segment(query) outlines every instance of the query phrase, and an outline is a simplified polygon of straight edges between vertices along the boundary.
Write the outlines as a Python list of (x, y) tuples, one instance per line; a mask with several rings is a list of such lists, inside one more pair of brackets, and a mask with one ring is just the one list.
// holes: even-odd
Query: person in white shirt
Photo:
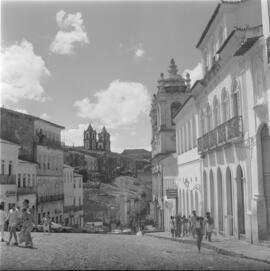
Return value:
[(1, 242), (4, 242), (4, 227), (7, 217), (6, 211), (5, 213), (2, 203), (1, 205), (0, 203), (0, 222), (1, 238)]
[(15, 241), (14, 245), (18, 245), (17, 235), (16, 232), (16, 228), (19, 222), (19, 213), (15, 206), (15, 204), (14, 203), (12, 207), (9, 211), (8, 217), (9, 223), (9, 230), (10, 234), (9, 241), (8, 240), (7, 245), (9, 245), (11, 241), (13, 235), (15, 240)]

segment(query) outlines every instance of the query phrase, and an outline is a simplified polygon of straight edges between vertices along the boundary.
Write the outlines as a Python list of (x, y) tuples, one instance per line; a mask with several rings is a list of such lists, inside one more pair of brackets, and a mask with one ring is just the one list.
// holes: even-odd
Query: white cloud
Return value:
[(68, 55), (74, 53), (74, 50), (77, 45), (89, 44), (89, 40), (83, 24), (82, 14), (79, 12), (72, 14), (68, 14), (62, 10), (56, 14), (56, 20), (57, 24), (60, 29), (57, 33), (53, 41), (50, 46), (50, 50), (54, 53), (64, 55)]
[(88, 126), (88, 124), (79, 124), (77, 128), (70, 129), (66, 129), (66, 130), (62, 132), (62, 141), (64, 141), (66, 145), (75, 146), (83, 146), (83, 134), (84, 130), (86, 130)]
[(188, 73), (190, 74), (191, 83), (191, 87), (192, 87), (194, 83), (198, 80), (202, 79), (203, 75), (202, 69), (202, 65), (200, 61), (194, 68), (190, 70), (191, 69), (186, 69), (183, 73), (184, 78), (185, 77), (187, 72)]
[(47, 78), (50, 74), (49, 70), (46, 68), (45, 63), (41, 56), (38, 56), (34, 53), (33, 46), (30, 42), (24, 40), (19, 44), (15, 44), (7, 48), (4, 48), (1, 53), (2, 67), (1, 92), (2, 104), (15, 104), (19, 102), (19, 100), (24, 99), (39, 101), (45, 101), (46, 99), (45, 92), (41, 84), (42, 80)]
[(52, 118), (51, 116), (46, 113), (42, 113), (40, 116), (41, 120), (42, 119), (48, 120)]
[(140, 43), (133, 48), (134, 52), (134, 59), (140, 59), (144, 57), (146, 53), (141, 43)]
[(121, 82), (116, 80), (111, 82), (108, 88), (104, 90), (101, 90), (95, 93), (96, 102), (92, 102), (89, 98), (85, 98), (74, 103), (74, 106), (78, 109), (77, 115), (83, 118), (86, 118), (97, 123), (101, 123), (109, 128), (122, 128), (133, 124), (137, 122), (139, 116), (144, 113), (148, 112), (150, 105), (150, 99), (148, 91), (145, 86), (140, 83), (134, 82)]

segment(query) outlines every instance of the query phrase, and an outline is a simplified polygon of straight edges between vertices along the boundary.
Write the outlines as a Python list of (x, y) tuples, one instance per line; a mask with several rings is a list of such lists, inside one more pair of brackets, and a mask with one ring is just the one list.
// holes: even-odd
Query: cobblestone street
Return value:
[(251, 260), (217, 254), (216, 251), (203, 248), (199, 254), (197, 248), (190, 244), (186, 244), (153, 238), (148, 236), (118, 235), (70, 234), (63, 234), (33, 233), (35, 249), (29, 249), (21, 247), (9, 246), (1, 242), (1, 270), (36, 270), (47, 269), (45, 270), (66, 269), (73, 269), (77, 270), (88, 269), (160, 269), (232, 269), (236, 270), (241, 269), (245, 270), (250, 269), (256, 270), (261, 269), (270, 270), (270, 265)]

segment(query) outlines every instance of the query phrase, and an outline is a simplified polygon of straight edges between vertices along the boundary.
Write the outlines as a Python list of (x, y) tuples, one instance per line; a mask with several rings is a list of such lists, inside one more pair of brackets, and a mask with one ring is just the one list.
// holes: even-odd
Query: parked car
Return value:
[(62, 226), (62, 232), (73, 232), (73, 228), (69, 226)]
[(130, 228), (126, 228), (122, 230), (122, 233), (125, 234), (132, 234), (132, 230)]
[(115, 229), (113, 230), (109, 233), (116, 234), (121, 234), (122, 232), (122, 230), (120, 229)]
[(148, 232), (152, 232), (156, 231), (156, 228), (154, 226), (150, 225), (145, 225), (144, 230), (142, 230), (146, 233)]
[(53, 222), (51, 222), (51, 231), (54, 232), (62, 232), (63, 226), (60, 224)]
[(36, 225), (36, 223), (33, 227), (32, 231), (35, 232), (43, 232), (43, 225), (39, 224)]

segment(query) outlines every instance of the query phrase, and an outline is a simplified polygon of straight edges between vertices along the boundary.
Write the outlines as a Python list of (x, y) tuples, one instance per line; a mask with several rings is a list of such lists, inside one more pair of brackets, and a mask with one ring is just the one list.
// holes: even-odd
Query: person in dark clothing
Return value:
[(203, 217), (197, 217), (196, 219), (196, 223), (195, 225), (196, 229), (197, 243), (198, 251), (200, 252), (202, 240), (203, 238), (203, 219), (204, 221)]

